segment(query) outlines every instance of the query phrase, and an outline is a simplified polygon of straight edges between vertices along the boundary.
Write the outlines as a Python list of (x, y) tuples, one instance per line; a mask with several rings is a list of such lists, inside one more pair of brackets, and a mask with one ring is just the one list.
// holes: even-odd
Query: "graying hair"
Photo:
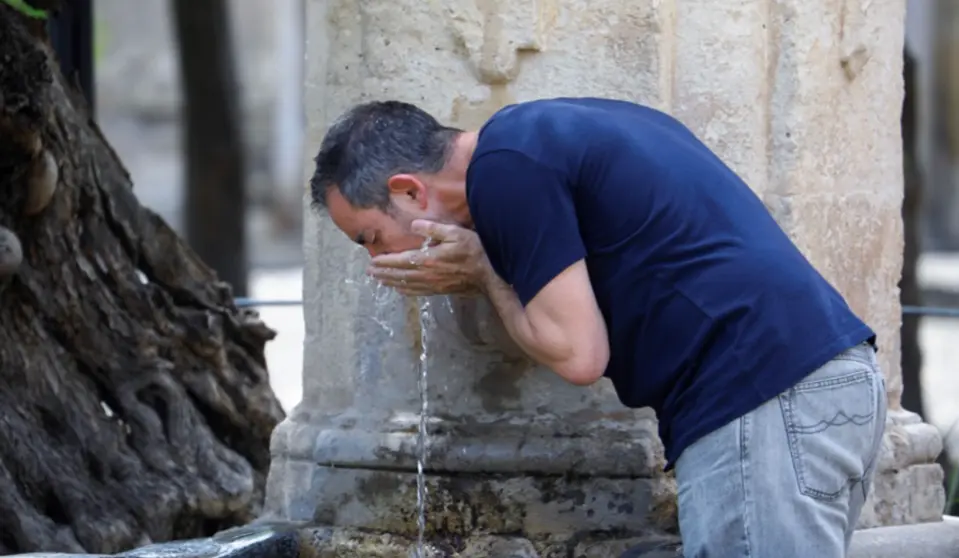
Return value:
[(328, 131), (315, 158), (316, 168), (310, 182), (312, 206), (317, 209), (326, 208), (329, 191), (335, 187), (353, 207), (389, 210), (390, 198), (387, 182), (392, 175), (404, 173), (437, 173), (444, 167), (450, 154), (453, 139), (463, 131), (441, 125), (435, 118), (412, 104), (396, 101), (376, 101), (355, 106), (339, 118)]

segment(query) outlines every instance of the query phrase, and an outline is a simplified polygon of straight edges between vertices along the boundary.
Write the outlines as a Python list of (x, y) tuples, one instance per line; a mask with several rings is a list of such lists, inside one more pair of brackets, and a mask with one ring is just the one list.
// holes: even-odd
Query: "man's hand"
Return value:
[(480, 241), (475, 232), (456, 226), (421, 220), (412, 222), (412, 231), (430, 240), (430, 246), (423, 250), (411, 250), (404, 252), (377, 256), (373, 258), (367, 272), (373, 278), (405, 295), (424, 296), (447, 294), (476, 294), (480, 292), (491, 270)]

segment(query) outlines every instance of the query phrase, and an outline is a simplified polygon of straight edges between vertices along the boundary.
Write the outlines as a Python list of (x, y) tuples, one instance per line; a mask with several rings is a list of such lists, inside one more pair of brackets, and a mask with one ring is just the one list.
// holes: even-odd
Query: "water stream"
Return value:
[[(418, 534), (416, 558), (426, 558), (424, 539), (426, 524), (426, 506), (427, 490), (424, 470), (428, 453), (428, 360), (429, 330), (431, 323), (430, 297), (420, 297), (420, 333), (421, 349), (419, 359), (419, 391), (421, 407), (417, 443), (417, 514)], [(432, 239), (427, 237), (421, 248), (421, 252), (426, 252), (430, 246)]]
[[(428, 387), (428, 358), (429, 332), (433, 322), (431, 306), (429, 297), (419, 297), (420, 327), (421, 348), (417, 368), (419, 373), (418, 380), (418, 388), (420, 399), (420, 411), (417, 438), (417, 514), (418, 537), (415, 552), (411, 558), (427, 558), (425, 539), (426, 523), (426, 506), (427, 492), (425, 470), (428, 453), (428, 414), (429, 410)], [(387, 310), (396, 292), (376, 282), (373, 293), (375, 311), (372, 320), (392, 338), (394, 333), (386, 316), (380, 314)], [(421, 247), (421, 252), (427, 252), (432, 242), (432, 238), (427, 238)], [(369, 286), (371, 279), (367, 276), (363, 281)], [(351, 284), (356, 282), (347, 278), (346, 282)], [(447, 308), (453, 312), (447, 300)]]

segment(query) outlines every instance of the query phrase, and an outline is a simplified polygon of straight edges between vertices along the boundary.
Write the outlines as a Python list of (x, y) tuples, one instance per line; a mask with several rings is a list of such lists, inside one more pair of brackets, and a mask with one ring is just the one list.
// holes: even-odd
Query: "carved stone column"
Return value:
[[(306, 103), (310, 157), (332, 119), (360, 100), (395, 98), (414, 102), (450, 124), (475, 129), (498, 108), (512, 102), (552, 96), (603, 96), (630, 99), (671, 111), (694, 129), (753, 186), (805, 252), (879, 332), (892, 405), (888, 445), (876, 498), (863, 524), (930, 521), (942, 491), (932, 459), (938, 451), (938, 433), (899, 408), (898, 330), (900, 318), (896, 287), (901, 261), (902, 158), (899, 136), (903, 15), (902, 3), (859, 0), (633, 1), (625, 0), (449, 0), (445, 2), (348, 0), (308, 0)], [(428, 463), (430, 495), (427, 522), (438, 539), (489, 556), (489, 544), (517, 544), (532, 556), (571, 551), (578, 556), (615, 556), (626, 540), (661, 532), (674, 522), (674, 484), (661, 473), (662, 457), (651, 412), (622, 409), (607, 382), (590, 389), (572, 387), (545, 370), (531, 368), (503, 345), (484, 303), (436, 299), (427, 342), (432, 449)], [(417, 387), (422, 328), (416, 303), (379, 291), (361, 279), (367, 258), (324, 217), (306, 215), (306, 321), (304, 400), (274, 433), (266, 516), (391, 533), (395, 536), (369, 544), (402, 546), (415, 535)], [(893, 498), (906, 485), (913, 496), (907, 503)]]

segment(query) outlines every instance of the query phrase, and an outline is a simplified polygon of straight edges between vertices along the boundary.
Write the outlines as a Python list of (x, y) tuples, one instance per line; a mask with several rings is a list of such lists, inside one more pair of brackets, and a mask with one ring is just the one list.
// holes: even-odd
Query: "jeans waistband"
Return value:
[(870, 341), (865, 341), (855, 346), (845, 350), (837, 355), (833, 360), (849, 360), (876, 367), (876, 355), (877, 349), (874, 343)]

